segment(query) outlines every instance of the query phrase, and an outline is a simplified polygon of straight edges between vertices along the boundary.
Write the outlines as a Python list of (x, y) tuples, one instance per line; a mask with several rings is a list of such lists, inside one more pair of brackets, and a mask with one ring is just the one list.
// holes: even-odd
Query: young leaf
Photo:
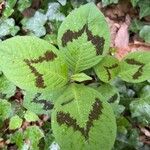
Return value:
[(55, 104), (55, 108), (53, 113), (52, 114), (52, 128), (56, 141), (59, 145), (61, 150), (77, 150), (77, 149), (81, 150), (92, 149), (97, 150), (101, 147), (105, 150), (110, 150), (112, 147), (115, 139), (116, 133), (116, 127), (115, 118), (111, 107), (97, 91), (91, 88), (80, 85), (72, 84), (64, 93), (64, 94), (59, 97)]
[(105, 56), (95, 67), (95, 71), (100, 80), (102, 80), (102, 81), (107, 83), (108, 82), (112, 81), (117, 75), (118, 74), (120, 69), (119, 65), (119, 61), (115, 58), (111, 56), (107, 55), (109, 56)]
[(7, 100), (1, 99), (0, 100), (0, 120), (4, 120), (8, 118), (10, 115), (12, 111), (11, 109), (11, 105)]
[(63, 58), (64, 57), (61, 57), (56, 48), (45, 41), (35, 37), (26, 36), (22, 37), (18, 36), (1, 42), (0, 49), (1, 49), (0, 54), (1, 58), (0, 62), (1, 68), (4, 73), (8, 79), (21, 88), (24, 89), (32, 91), (43, 91), (55, 89), (59, 88), (63, 86), (67, 83), (67, 67)]
[(59, 29), (58, 34), (58, 44), (61, 50), (64, 50), (65, 56), (68, 63), (72, 70), (76, 73), (80, 72), (83, 70), (90, 68), (96, 64), (100, 61), (98, 55), (106, 54), (108, 52), (110, 41), (110, 34), (109, 29), (104, 16), (92, 2), (72, 11), (70, 14), (62, 24)]
[(150, 53), (148, 52), (136, 51), (138, 52), (130, 53), (122, 60), (121, 64), (120, 68), (121, 66), (121, 72), (120, 70), (119, 76), (124, 80), (128, 82), (135, 83), (142, 82), (146, 80), (150, 79)]
[(22, 123), (22, 119), (17, 115), (13, 116), (10, 120), (9, 127), (10, 130), (14, 130), (21, 127)]
[(34, 122), (38, 120), (39, 120), (39, 118), (35, 113), (30, 111), (26, 111), (25, 116), (24, 114), (24, 119), (25, 117), (26, 121), (30, 122)]
[(71, 80), (81, 82), (83, 81), (92, 80), (92, 78), (84, 73), (78, 73), (80, 74), (76, 74), (71, 76)]

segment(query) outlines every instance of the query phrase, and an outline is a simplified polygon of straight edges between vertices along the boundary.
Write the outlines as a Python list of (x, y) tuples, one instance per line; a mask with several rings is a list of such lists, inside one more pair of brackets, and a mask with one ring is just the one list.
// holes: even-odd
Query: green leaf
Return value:
[(110, 150), (113, 146), (116, 134), (116, 127), (115, 118), (111, 107), (101, 95), (100, 93), (99, 93), (95, 90), (89, 87), (84, 87), (86, 86), (82, 85), (73, 84), (57, 99), (54, 110), (52, 113), (52, 128), (54, 136), (57, 142), (62, 150), (68, 150), (70, 149), (75, 150), (79, 149), (80, 150), (92, 149), (96, 150), (100, 148), (101, 147), (105, 150)]
[(94, 67), (96, 73), (100, 80), (103, 80), (101, 81), (108, 83), (106, 82), (111, 82), (118, 74), (120, 70), (119, 63), (119, 61), (115, 58), (111, 56), (107, 55), (109, 56), (104, 57), (95, 67), (95, 69)]
[(23, 107), (32, 112), (38, 115), (45, 114), (49, 114), (51, 109), (52, 109), (52, 105), (50, 101), (47, 100), (39, 97), (42, 95), (40, 93), (36, 93), (26, 92), (24, 97), (23, 106)]
[(117, 101), (118, 103), (120, 99), (119, 92), (116, 90), (118, 89), (113, 86), (109, 84), (104, 84), (102, 85), (101, 86), (97, 88), (97, 91), (104, 97), (105, 97), (106, 100), (108, 100), (108, 102), (112, 102), (110, 103), (115, 102)]
[(144, 25), (143, 22), (140, 21), (136, 19), (135, 19), (131, 22), (130, 29), (131, 31), (135, 33), (137, 33), (141, 30)]
[(17, 0), (7, 0), (6, 3), (6, 4), (3, 14), (4, 17), (7, 18), (12, 15), (12, 14), (14, 11), (13, 7), (14, 7), (17, 2)]
[(136, 119), (140, 122), (148, 125), (150, 122), (150, 114), (149, 116), (150, 112), (150, 97), (146, 99), (135, 100), (137, 101), (132, 101), (130, 104), (130, 108), (132, 116), (132, 118), (138, 118)]
[(10, 130), (14, 130), (21, 127), (22, 123), (23, 120), (17, 115), (16, 115), (12, 117), (11, 118), (9, 124), (9, 128)]
[(56, 48), (45, 41), (35, 37), (25, 36), (18, 36), (13, 38), (3, 41), (5, 42), (1, 42), (0, 48), (1, 50), (0, 52), (1, 58), (0, 62), (1, 68), (4, 73), (8, 79), (14, 83), (14, 84), (23, 89), (33, 91), (46, 91), (54, 89), (60, 88), (66, 84), (68, 79), (67, 78), (67, 67), (63, 58), (64, 57), (61, 57)]
[(46, 30), (44, 26), (47, 20), (46, 14), (45, 16), (44, 14), (37, 11), (36, 12), (33, 17), (30, 18), (24, 22), (22, 20), (23, 28), (26, 30), (28, 30), (32, 33), (38, 37), (44, 36), (46, 34)]
[(141, 38), (142, 38), (146, 41), (144, 42), (150, 43), (150, 25), (147, 25), (143, 26), (143, 27), (140, 32), (139, 34)]
[(148, 0), (143, 0), (138, 2), (140, 3), (138, 4), (140, 8), (140, 13), (139, 16), (140, 14), (140, 19), (146, 16), (149, 16), (150, 14), (150, 1)]
[(26, 121), (30, 122), (34, 122), (38, 120), (39, 120), (39, 118), (35, 113), (30, 111), (26, 111), (25, 116), (24, 114), (24, 119), (25, 117)]
[(39, 127), (35, 126), (31, 126), (27, 128), (24, 133), (24, 136), (27, 141), (28, 139), (31, 144), (30, 146), (30, 150), (39, 150), (39, 149), (38, 145), (41, 138), (45, 136), (44, 135), (42, 131)]
[(106, 6), (112, 4), (112, 3), (117, 4), (119, 0), (102, 0), (103, 7), (104, 6)]
[(48, 20), (53, 21), (53, 20), (62, 21), (65, 19), (65, 15), (60, 12), (60, 7), (61, 5), (60, 4), (56, 2), (51, 2), (53, 3), (49, 3), (48, 7), (48, 11), (47, 11), (46, 15), (48, 19)]
[(0, 18), (0, 38), (2, 38), (7, 35), (10, 35), (15, 36), (17, 32), (18, 32), (20, 28), (17, 26), (15, 26), (15, 20), (12, 18), (8, 18), (10, 19), (2, 20)]
[(12, 111), (11, 109), (11, 105), (7, 100), (1, 99), (0, 100), (0, 120), (4, 120), (8, 118), (9, 118), (10, 115)]
[(11, 143), (14, 143), (18, 146), (19, 150), (23, 150), (22, 149), (24, 143), (23, 138), (24, 140), (24, 136), (22, 131), (16, 131), (13, 135), (12, 133), (10, 140), (11, 138)]
[(16, 86), (7, 79), (4, 75), (0, 75), (0, 97), (3, 98), (9, 98), (15, 94), (16, 90)]
[(32, 0), (19, 0), (17, 4), (18, 6), (18, 10), (22, 12), (27, 8), (31, 6), (31, 4)]
[(130, 53), (122, 60), (121, 65), (121, 70), (119, 76), (125, 81), (133, 83), (143, 82), (144, 81), (150, 79), (150, 53), (148, 52), (142, 51), (144, 52), (140, 51), (135, 52), (131, 53)]
[(75, 74), (71, 76), (71, 80), (80, 82), (90, 80), (92, 80), (92, 78), (84, 73), (78, 73), (80, 74)]
[(135, 7), (138, 5), (139, 0), (131, 0), (132, 6)]
[(89, 3), (71, 12), (65, 20), (61, 25), (58, 32), (58, 44), (61, 50), (65, 51), (64, 52), (65, 57), (72, 71), (76, 73), (78, 73), (89, 68), (90, 68), (98, 63), (101, 59), (99, 55), (107, 53), (109, 48), (110, 42), (110, 35), (108, 26), (104, 16), (103, 15), (99, 10), (93, 3)]

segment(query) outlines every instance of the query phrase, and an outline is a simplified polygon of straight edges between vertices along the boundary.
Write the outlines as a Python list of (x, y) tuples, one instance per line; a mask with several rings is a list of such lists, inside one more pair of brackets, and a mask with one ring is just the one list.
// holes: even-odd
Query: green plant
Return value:
[[(118, 108), (117, 101), (112, 107), (111, 103), (116, 96), (118, 102), (118, 94), (116, 95), (116, 89), (110, 85), (117, 76), (125, 81), (133, 83), (142, 82), (149, 79), (150, 69), (150, 52), (136, 52), (129, 54), (120, 62), (115, 58), (109, 54), (110, 36), (108, 26), (103, 15), (92, 2), (73, 11), (65, 20), (61, 25), (58, 32), (58, 40), (57, 42), (60, 50), (47, 42), (36, 37), (26, 36), (17, 36), (0, 43), (0, 57), (1, 55), (0, 66), (2, 71), (7, 78), (17, 86), (29, 92), (37, 93), (37, 92), (45, 94), (50, 93), (49, 95), (54, 103), (54, 108), (52, 111), (52, 121), (51, 123), (54, 136), (61, 149), (68, 150), (76, 150), (97, 149), (110, 150), (113, 146), (116, 135), (116, 126), (115, 115), (112, 108)], [(24, 133), (21, 131), (16, 132), (12, 141), (16, 143), (20, 149), (30, 145), (22, 144), (24, 139), (28, 138), (32, 143), (31, 149), (38, 149), (37, 145), (43, 134), (38, 128), (33, 126), (34, 127), (28, 127)], [(38, 120), (38, 117), (33, 113), (29, 118), (29, 112), (24, 116), (28, 120)], [(13, 120), (19, 120), (19, 125), (12, 126), (11, 128), (19, 128), (22, 121), (18, 116), (14, 116)], [(103, 93), (111, 88), (109, 96)], [(105, 87), (101, 88), (103, 83), (107, 83)], [(5, 102), (8, 108), (11, 104)], [(2, 115), (6, 113), (8, 117), (10, 112), (5, 112)], [(18, 142), (19, 136), (21, 140)]]

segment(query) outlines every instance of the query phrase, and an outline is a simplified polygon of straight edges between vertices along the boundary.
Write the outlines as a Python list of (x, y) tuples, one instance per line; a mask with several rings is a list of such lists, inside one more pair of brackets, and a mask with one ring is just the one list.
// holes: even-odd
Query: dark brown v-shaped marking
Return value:
[(111, 80), (111, 75), (110, 70), (118, 67), (118, 64), (114, 64), (111, 66), (104, 66), (105, 70), (107, 71), (108, 77), (108, 81)]
[(143, 71), (143, 66), (144, 68), (145, 64), (135, 60), (136, 59), (126, 59), (125, 62), (131, 65), (136, 65), (140, 67), (138, 68), (137, 72), (134, 73), (132, 77), (133, 79), (137, 79), (141, 76)]
[(65, 113), (61, 111), (57, 113), (57, 121), (60, 126), (64, 124), (65, 124), (69, 127), (72, 127), (74, 131), (78, 131), (84, 136), (85, 140), (88, 140), (89, 138), (89, 133), (91, 128), (94, 124), (93, 125), (94, 120), (98, 120), (100, 116), (101, 113), (102, 115), (102, 110), (103, 108), (102, 103), (98, 98), (94, 99), (96, 100), (92, 106), (93, 106), (88, 117), (88, 121), (86, 122), (86, 126), (84, 128), (77, 124), (77, 120), (72, 117), (71, 117), (69, 113)]
[(44, 54), (44, 56), (39, 56), (39, 58), (35, 59), (30, 59), (32, 60), (26, 59), (24, 59), (24, 62), (28, 65), (30, 70), (31, 70), (31, 74), (32, 72), (36, 78), (36, 82), (35, 83), (36, 87), (41, 88), (45, 88), (46, 86), (44, 83), (43, 74), (39, 73), (36, 68), (31, 64), (34, 64), (41, 63), (45, 61), (47, 62), (49, 61), (53, 61), (57, 56), (51, 51), (46, 51)]
[(37, 93), (31, 102), (42, 104), (43, 104), (43, 109), (47, 111), (48, 110), (49, 110), (53, 109), (54, 105), (49, 101), (44, 99), (39, 99), (39, 98), (41, 94), (42, 93)]
[(104, 43), (105, 41), (103, 37), (99, 37), (98, 35), (93, 35), (91, 31), (89, 29), (87, 24), (85, 24), (79, 31), (75, 32), (70, 30), (70, 29), (66, 31), (63, 35), (61, 41), (62, 39), (62, 46), (64, 47), (66, 46), (68, 42), (72, 42), (74, 40), (72, 39), (77, 39), (85, 32), (86, 32), (88, 39), (88, 41), (92, 41), (90, 42), (95, 46), (96, 50), (96, 54), (99, 55), (101, 55), (103, 53), (103, 49)]

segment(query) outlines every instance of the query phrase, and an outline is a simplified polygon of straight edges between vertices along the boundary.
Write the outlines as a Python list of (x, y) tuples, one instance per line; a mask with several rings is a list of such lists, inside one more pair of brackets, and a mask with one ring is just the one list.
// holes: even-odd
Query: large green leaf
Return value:
[(100, 94), (100, 93), (95, 90), (91, 88), (80, 85), (73, 84), (65, 91), (63, 95), (60, 96), (56, 102), (54, 111), (52, 114), (52, 129), (57, 142), (62, 150), (92, 150), (90, 149), (99, 150), (100, 148), (103, 150), (110, 150), (113, 146), (116, 134), (116, 127), (115, 118), (111, 107), (106, 101)]
[(93, 3), (89, 3), (73, 11), (70, 14), (62, 24), (58, 32), (58, 44), (60, 48), (60, 49), (65, 51), (65, 56), (69, 65), (74, 72), (76, 72), (76, 73), (89, 68), (93, 66), (99, 62), (100, 60), (99, 55), (107, 53), (109, 48), (110, 40), (110, 36), (108, 26), (106, 22), (105, 18), (103, 15)]
[(100, 80), (102, 80), (104, 82), (109, 82), (113, 80), (117, 75), (118, 74), (120, 69), (119, 62), (116, 58), (113, 57), (108, 55), (109, 56), (104, 57), (100, 62), (101, 63), (98, 63), (95, 67), (95, 71)]
[(124, 80), (128, 82), (136, 83), (144, 81), (150, 79), (150, 52), (146, 52), (138, 51), (140, 52), (129, 53), (124, 59), (121, 63), (121, 70), (119, 74), (120, 77)]
[(22, 37), (21, 36), (17, 36), (17, 37), (12, 38), (5, 41), (1, 43), (0, 48), (0, 54), (1, 58), (0, 62), (1, 68), (4, 73), (8, 79), (21, 88), (24, 89), (32, 91), (34, 90), (39, 91), (37, 90), (42, 90), (47, 91), (45, 90), (55, 89), (59, 88), (63, 86), (67, 83), (67, 68), (64, 60), (62, 56), (61, 58), (56, 48), (45, 41), (35, 37), (26, 36)]

